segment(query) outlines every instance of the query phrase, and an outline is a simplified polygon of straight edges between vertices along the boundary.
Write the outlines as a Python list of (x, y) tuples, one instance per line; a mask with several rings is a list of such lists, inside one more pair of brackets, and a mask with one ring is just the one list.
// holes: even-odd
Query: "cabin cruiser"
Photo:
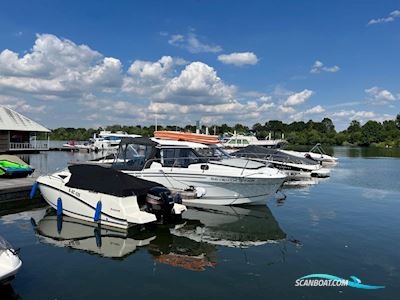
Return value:
[(273, 167), (281, 170), (287, 174), (289, 179), (298, 179), (310, 177), (329, 177), (330, 173), (329, 169), (323, 168), (320, 163), (308, 158), (295, 156), (276, 149), (268, 149), (264, 147), (252, 145), (254, 146), (248, 146), (233, 153), (230, 155), (237, 157), (245, 158), (261, 162), (265, 162)]
[(308, 158), (316, 161), (324, 165), (332, 165), (336, 164), (338, 160), (336, 157), (332, 156), (326, 154), (322, 147), (320, 143), (318, 143), (307, 152), (302, 152), (287, 150), (279, 150), (284, 153), (302, 158)]
[(222, 140), (222, 144), (225, 148), (230, 149), (240, 149), (252, 145), (260, 146), (270, 148), (280, 148), (288, 142), (283, 139), (272, 139), (270, 133), (268, 139), (263, 140), (259, 140), (253, 135), (248, 135), (236, 134), (236, 132), (232, 135), (225, 135)]
[(16, 274), (21, 267), (22, 266), (22, 262), (18, 256), (17, 252), (5, 239), (0, 236), (0, 284), (6, 283), (13, 279)]
[(32, 188), (31, 197), (34, 196), (38, 187), (46, 202), (57, 211), (59, 215), (63, 214), (83, 220), (126, 229), (135, 224), (143, 224), (157, 221), (157, 217), (168, 217), (172, 215), (179, 215), (186, 210), (179, 195), (172, 196), (169, 190), (157, 183), (130, 176), (116, 170), (98, 165), (73, 165), (62, 171), (49, 175), (39, 177)]
[(78, 250), (82, 250), (86, 252), (108, 258), (123, 258), (134, 252), (140, 247), (146, 246), (157, 237), (149, 231), (142, 231), (135, 233), (129, 233), (125, 230), (119, 230), (118, 228), (106, 226), (99, 226), (93, 223), (67, 216), (57, 216), (54, 211), (48, 210), (44, 216), (38, 220), (32, 218), (32, 222), (36, 235), (41, 243), (49, 244), (58, 247), (65, 247)]
[(101, 131), (98, 135), (94, 134), (93, 138), (91, 139), (90, 140), (90, 146), (91, 150), (96, 151), (110, 150), (114, 149), (114, 150), (118, 149), (119, 144), (122, 138), (129, 137), (140, 137), (140, 135), (129, 134), (125, 132), (120, 131), (114, 132), (116, 133), (109, 131)]
[(196, 149), (210, 149), (210, 146), (197, 143), (169, 140), (141, 138), (125, 138), (121, 141), (117, 156), (113, 164), (113, 168), (120, 169), (125, 173), (139, 178), (156, 182), (172, 190), (195, 190), (194, 197), (189, 198), (182, 194), (185, 204), (235, 205), (248, 203), (259, 204), (264, 204), (268, 198), (276, 193), (286, 179), (286, 175), (278, 170), (266, 167), (264, 163), (230, 157), (221, 148), (215, 147), (211, 150), (215, 153), (213, 158), (202, 156)]

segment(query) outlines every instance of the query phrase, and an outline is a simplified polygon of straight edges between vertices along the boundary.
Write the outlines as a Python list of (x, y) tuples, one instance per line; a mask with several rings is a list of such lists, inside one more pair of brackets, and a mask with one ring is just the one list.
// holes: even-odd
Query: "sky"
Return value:
[(39, 1), (0, 1), (0, 105), (5, 105), (50, 128), (65, 127), (95, 127), (115, 124), (132, 125), (147, 125), (157, 123), (163, 125), (179, 125), (194, 124), (198, 120), (207, 125), (227, 123), (231, 125), (238, 123), (251, 125), (277, 119), (285, 122), (332, 119), (338, 130), (345, 129), (352, 119), (363, 123), (371, 119), (381, 121), (394, 118), (400, 112), (400, 1), (223, 1), (182, 1)]

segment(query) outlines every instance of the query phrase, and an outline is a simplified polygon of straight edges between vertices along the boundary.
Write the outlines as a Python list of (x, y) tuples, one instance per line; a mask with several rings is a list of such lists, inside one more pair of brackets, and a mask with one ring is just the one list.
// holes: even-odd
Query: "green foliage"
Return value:
[[(311, 120), (307, 122), (297, 121), (287, 124), (277, 120), (271, 120), (262, 125), (261, 123), (257, 123), (252, 126), (250, 131), (249, 127), (238, 123), (232, 127), (226, 124), (209, 126), (210, 135), (214, 133), (214, 127), (216, 135), (222, 135), (229, 132), (233, 133), (235, 131), (241, 134), (254, 134), (260, 139), (266, 139), (271, 132), (272, 138), (281, 138), (282, 133), (290, 144), (297, 145), (312, 145), (319, 143), (330, 145), (353, 145), (383, 147), (400, 147), (400, 114), (398, 114), (394, 120), (387, 120), (382, 123), (375, 121), (369, 121), (361, 126), (360, 122), (356, 120), (352, 120), (346, 130), (340, 132), (336, 132), (335, 127), (331, 119), (325, 118), (320, 122), (315, 122)], [(99, 133), (103, 128), (94, 129), (76, 128), (58, 128), (53, 130), (49, 137), (53, 140), (87, 140), (92, 137), (95, 133)], [(124, 126), (116, 124), (108, 126), (103, 130), (115, 132), (119, 131), (151, 137), (155, 130), (155, 125), (147, 126)], [(187, 125), (183, 128), (175, 125), (169, 125), (167, 126), (158, 126), (157, 130), (174, 130), (191, 132), (195, 132), (197, 126), (193, 125)], [(202, 126), (202, 132), (205, 133), (205, 126)]]

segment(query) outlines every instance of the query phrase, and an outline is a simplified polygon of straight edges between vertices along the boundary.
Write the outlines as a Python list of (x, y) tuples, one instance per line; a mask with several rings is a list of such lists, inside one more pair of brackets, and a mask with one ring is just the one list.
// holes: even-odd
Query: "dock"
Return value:
[(12, 213), (16, 213), (22, 211), (27, 210), (38, 207), (42, 207), (46, 205), (45, 201), (41, 197), (38, 191), (33, 199), (29, 199), (29, 195), (32, 187), (37, 177), (27, 177), (25, 178), (14, 178), (10, 179), (6, 178), (0, 178), (0, 216)]

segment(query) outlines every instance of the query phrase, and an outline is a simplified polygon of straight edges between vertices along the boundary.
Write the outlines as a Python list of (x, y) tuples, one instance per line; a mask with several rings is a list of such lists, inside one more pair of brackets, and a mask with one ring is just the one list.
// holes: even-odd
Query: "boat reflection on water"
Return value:
[(80, 250), (110, 258), (123, 258), (139, 249), (147, 250), (156, 263), (166, 264), (194, 271), (203, 271), (217, 266), (217, 250), (218, 246), (247, 248), (281, 241), (286, 239), (286, 235), (282, 230), (267, 206), (254, 207), (202, 206), (204, 207), (190, 207), (184, 214), (179, 224), (157, 224), (128, 231), (109, 228), (69, 217), (58, 218), (51, 209), (41, 220), (33, 223), (40, 242), (57, 246)]
[(40, 242), (57, 246), (70, 248), (84, 251), (105, 257), (114, 258), (123, 258), (132, 253), (139, 247), (147, 245), (157, 237), (150, 232), (143, 231), (130, 234), (126, 231), (106, 226), (96, 226), (96, 224), (66, 216), (58, 216), (50, 209), (45, 216), (36, 224), (34, 224), (35, 230)]
[(9, 299), (18, 300), (22, 299), (15, 291), (13, 288), (11, 283), (6, 283), (8, 284), (0, 284), (0, 299)]
[(268, 207), (264, 206), (249, 206), (245, 207), (223, 206), (205, 206), (201, 207), (191, 208), (183, 215), (186, 221), (185, 225), (169, 230), (173, 235), (186, 237), (197, 242), (204, 242), (210, 244), (228, 247), (236, 247), (245, 248), (253, 246), (257, 246), (285, 239), (286, 235), (279, 226)]

